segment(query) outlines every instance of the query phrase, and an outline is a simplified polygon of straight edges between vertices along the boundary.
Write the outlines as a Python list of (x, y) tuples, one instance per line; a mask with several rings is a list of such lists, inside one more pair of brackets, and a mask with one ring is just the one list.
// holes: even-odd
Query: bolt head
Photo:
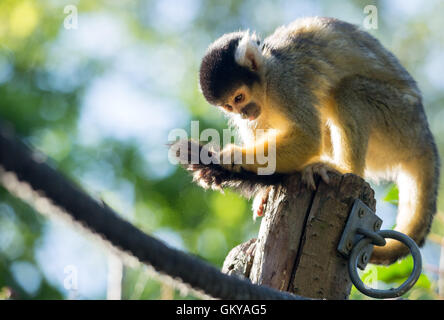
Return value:
[(365, 253), (361, 256), (361, 260), (364, 264), (368, 262), (368, 257), (367, 253)]
[(375, 222), (374, 225), (374, 231), (378, 231), (381, 227), (381, 223), (379, 220)]
[(353, 245), (352, 243), (353, 242), (349, 240), (348, 242), (347, 240), (346, 246), (348, 250), (351, 250)]

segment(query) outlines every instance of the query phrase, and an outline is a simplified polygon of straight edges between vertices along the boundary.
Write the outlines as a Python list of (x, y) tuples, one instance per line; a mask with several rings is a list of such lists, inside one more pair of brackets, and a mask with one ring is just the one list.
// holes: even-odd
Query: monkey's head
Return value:
[(200, 68), (200, 86), (204, 96), (209, 103), (213, 105), (220, 106), (224, 111), (230, 115), (240, 115), (243, 119), (254, 120), (260, 116), (263, 105), (263, 70), (264, 63), (260, 45), (260, 41), (257, 35), (247, 32), (237, 32), (226, 34), (221, 37), (210, 45), (202, 61)]

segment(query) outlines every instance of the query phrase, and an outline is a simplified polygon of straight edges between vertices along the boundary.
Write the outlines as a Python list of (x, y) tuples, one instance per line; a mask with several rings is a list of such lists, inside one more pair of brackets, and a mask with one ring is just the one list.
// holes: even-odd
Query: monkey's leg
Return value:
[(330, 158), (330, 159), (333, 158), (333, 149), (331, 135), (330, 125), (326, 123), (324, 125), (322, 140), (322, 156)]
[[(433, 216), (436, 210), (436, 197), (439, 175), (439, 165), (438, 154), (421, 105), (417, 102), (412, 104), (405, 98), (404, 92), (379, 82), (360, 79), (354, 79), (348, 82), (348, 87), (343, 88), (337, 96), (337, 118), (338, 131), (344, 133), (344, 152), (341, 158), (352, 172), (360, 174), (360, 169), (365, 163), (359, 154), (367, 157), (369, 173), (373, 172), (377, 179), (378, 172), (383, 172), (387, 176), (395, 178), (399, 189), (399, 201), (398, 212), (395, 230), (407, 234), (421, 246), (430, 228)], [(408, 251), (404, 245), (394, 240), (388, 240), (384, 247), (375, 247), (370, 262), (381, 264), (389, 264), (406, 255)], [(372, 147), (367, 156), (361, 146), (367, 145), (367, 140), (370, 124), (372, 128)], [(356, 111), (352, 114), (353, 106)]]
[[(313, 118), (310, 129), (305, 128), (312, 119), (308, 119), (305, 123), (298, 123), (298, 125), (287, 130), (292, 134), (281, 133), (270, 135), (258, 141), (253, 145), (243, 146), (230, 145), (222, 150), (220, 157), (220, 164), (229, 170), (237, 172), (243, 170), (249, 171), (261, 175), (266, 175), (275, 173), (290, 173), (300, 171), (309, 164), (314, 162), (319, 159), (322, 148), (321, 145), (321, 129), (315, 125), (318, 121)], [(270, 169), (265, 174), (264, 169)]]
[[(314, 174), (318, 174), (326, 183), (329, 183), (328, 172), (341, 172), (338, 166), (331, 162), (325, 162), (320, 160), (322, 153), (322, 140), (320, 127), (318, 129), (317, 134), (313, 134), (313, 128), (311, 135), (306, 135), (299, 129), (293, 129), (298, 138), (292, 136), (290, 140), (288, 137), (276, 136), (276, 148), (269, 148), (268, 140), (263, 140), (253, 146), (247, 147), (242, 147), (230, 145), (221, 152), (221, 162), (224, 167), (231, 171), (238, 172), (243, 169), (260, 174), (260, 170), (266, 166), (256, 161), (259, 152), (266, 150), (265, 153), (268, 159), (275, 162), (276, 172), (283, 173), (289, 173), (301, 170), (304, 183), (315, 190)], [(255, 210), (260, 214), (263, 211), (260, 203), (266, 202), (267, 195), (264, 195), (262, 201), (258, 197), (256, 201), (257, 205)], [(238, 158), (242, 163), (236, 163), (236, 153)], [(248, 162), (248, 159), (254, 159), (254, 162)]]
[(352, 82), (343, 85), (338, 88), (334, 96), (334, 105), (335, 111), (332, 116), (330, 130), (333, 149), (333, 157), (335, 165), (344, 173), (350, 172), (363, 177), (365, 166), (365, 162), (368, 146), (371, 122), (372, 118), (368, 111), (371, 106), (367, 103), (365, 98), (360, 95)]
[(340, 121), (336, 130), (338, 131), (334, 138), (338, 140), (332, 142), (334, 147), (334, 159), (333, 161), (341, 173), (353, 173), (362, 177), (364, 176), (365, 160), (368, 144), (368, 132), (365, 128), (359, 127), (355, 124), (345, 123)]
[[(322, 149), (321, 156), (317, 159), (312, 159), (312, 162), (304, 167), (302, 171), (302, 181), (314, 191), (316, 187), (314, 175), (320, 176), (323, 181), (328, 184), (329, 182), (328, 172), (335, 172), (340, 174), (352, 171), (343, 164), (347, 161), (341, 160), (347, 156), (345, 156), (346, 152), (343, 143), (346, 141), (340, 136), (346, 136), (345, 132), (338, 130), (338, 126), (330, 123), (324, 130), (322, 140)], [(334, 149), (332, 138), (336, 138), (336, 148)], [(333, 156), (336, 149), (336, 160)], [(349, 156), (351, 162), (353, 162), (353, 157)]]
[(268, 201), (269, 197), (269, 194), (271, 190), (271, 187), (267, 187), (259, 192), (255, 197), (253, 203), (252, 210), (253, 208), (253, 217), (254, 221), (257, 217), (261, 217), (264, 215)]

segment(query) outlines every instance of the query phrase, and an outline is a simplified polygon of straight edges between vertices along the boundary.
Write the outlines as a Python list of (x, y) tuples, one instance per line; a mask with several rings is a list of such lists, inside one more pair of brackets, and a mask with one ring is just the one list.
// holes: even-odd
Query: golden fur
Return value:
[[(221, 153), (231, 153), (235, 150), (240, 150), (244, 156), (255, 153), (257, 147), (251, 138), (254, 129), (276, 129), (276, 171), (280, 173), (302, 171), (304, 178), (310, 185), (313, 173), (324, 175), (326, 171), (334, 169), (343, 173), (350, 172), (375, 180), (388, 179), (396, 182), (400, 190), (399, 211), (396, 229), (408, 235), (421, 245), (429, 230), (436, 207), (436, 196), (439, 174), (439, 160), (437, 150), (423, 110), (421, 94), (414, 80), (394, 56), (373, 37), (355, 26), (335, 19), (325, 18), (305, 18), (278, 29), (263, 41), (263, 45), (250, 52), (244, 48), (245, 59), (258, 59), (248, 64), (256, 67), (261, 81), (241, 90), (245, 95), (245, 101), (234, 108), (233, 113), (242, 109), (248, 102), (253, 101), (261, 107), (261, 115), (253, 121), (239, 119), (234, 113), (232, 121), (244, 138), (244, 146), (230, 146)], [(375, 247), (371, 262), (380, 263), (391, 263), (408, 252), (399, 242), (389, 241), (385, 247)], [(255, 172), (261, 165), (255, 163), (241, 165), (244, 169)], [(220, 104), (231, 102), (238, 91), (234, 91), (223, 99)], [(237, 170), (235, 166), (229, 165), (230, 170)], [(241, 56), (237, 61), (244, 61)]]

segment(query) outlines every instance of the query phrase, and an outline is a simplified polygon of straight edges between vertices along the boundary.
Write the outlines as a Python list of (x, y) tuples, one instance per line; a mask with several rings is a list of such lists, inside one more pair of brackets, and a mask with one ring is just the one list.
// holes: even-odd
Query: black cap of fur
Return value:
[(256, 81), (259, 81), (259, 76), (255, 73), (247, 68), (239, 65), (235, 62), (235, 52), (239, 42), (244, 34), (243, 32), (235, 32), (223, 36), (217, 40), (212, 44), (203, 58), (200, 68), (200, 85), (204, 96), (209, 103), (215, 105), (229, 92), (243, 84), (250, 86)]

